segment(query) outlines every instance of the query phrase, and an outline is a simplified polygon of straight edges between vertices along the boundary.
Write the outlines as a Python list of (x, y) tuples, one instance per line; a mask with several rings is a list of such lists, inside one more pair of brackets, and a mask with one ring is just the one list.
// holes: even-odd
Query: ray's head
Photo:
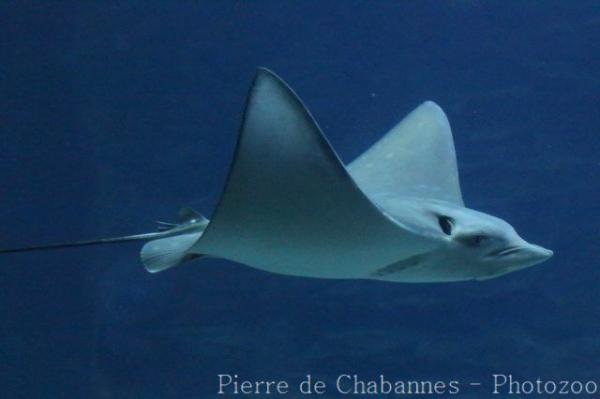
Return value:
[(521, 238), (512, 226), (502, 219), (480, 212), (466, 208), (442, 207), (434, 207), (433, 212), (441, 238), (444, 243), (440, 251), (444, 252), (474, 278), (478, 280), (484, 280), (496, 277), (532, 266), (548, 259), (553, 255), (552, 251), (528, 242)]

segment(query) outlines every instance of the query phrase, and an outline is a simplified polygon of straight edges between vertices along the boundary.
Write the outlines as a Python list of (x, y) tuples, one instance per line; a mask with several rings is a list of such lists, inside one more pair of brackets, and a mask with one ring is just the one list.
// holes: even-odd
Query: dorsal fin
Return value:
[(179, 210), (178, 215), (179, 220), (183, 223), (192, 221), (200, 223), (207, 224), (209, 220), (201, 214), (190, 207), (184, 207)]
[(464, 207), (460, 186), (454, 145), (450, 126), (445, 114), (440, 107), (431, 101), (427, 101), (414, 110), (382, 138), (350, 164), (348, 169), (358, 185), (372, 200), (381, 195), (389, 195), (443, 200)]

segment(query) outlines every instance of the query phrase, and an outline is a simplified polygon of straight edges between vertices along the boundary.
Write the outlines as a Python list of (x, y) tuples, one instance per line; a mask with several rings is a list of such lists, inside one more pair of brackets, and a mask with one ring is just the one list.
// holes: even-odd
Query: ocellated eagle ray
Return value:
[(7, 249), (0, 251), (6, 253), (142, 240), (151, 240), (142, 247), (141, 260), (149, 272), (158, 272), (194, 259), (220, 257), (273, 273), (316, 278), (351, 279), (371, 279), (401, 282), (440, 282), (489, 279), (542, 262), (552, 256), (552, 251), (524, 241), (508, 223), (498, 218), (465, 207), (461, 193), (453, 139), (449, 123), (442, 109), (430, 100), (421, 104), (381, 139), (347, 166), (343, 164), (300, 99), (286, 83), (271, 71), (259, 67), (249, 91), (235, 152), (223, 193), (211, 220), (189, 208), (181, 209), (178, 223), (158, 222), (158, 231), (127, 236)]

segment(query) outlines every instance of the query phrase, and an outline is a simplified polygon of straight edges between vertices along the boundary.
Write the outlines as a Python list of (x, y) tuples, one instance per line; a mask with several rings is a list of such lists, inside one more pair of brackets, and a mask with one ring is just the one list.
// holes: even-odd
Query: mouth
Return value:
[(525, 261), (538, 263), (549, 258), (553, 255), (553, 251), (549, 250), (537, 245), (526, 243), (526, 245), (511, 246), (490, 252), (487, 256), (491, 258), (502, 258), (507, 257), (510, 255), (517, 255), (516, 259)]
[(519, 252), (523, 249), (522, 247), (513, 246), (505, 248), (504, 248), (490, 252), (487, 257), (501, 257), (509, 255), (514, 253)]

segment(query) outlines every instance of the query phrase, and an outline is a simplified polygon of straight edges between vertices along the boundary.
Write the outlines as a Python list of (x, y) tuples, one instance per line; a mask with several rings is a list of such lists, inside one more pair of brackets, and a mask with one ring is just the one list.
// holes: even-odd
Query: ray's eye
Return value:
[(445, 216), (438, 216), (438, 222), (441, 229), (446, 235), (450, 235), (452, 234), (453, 220), (452, 218)]

